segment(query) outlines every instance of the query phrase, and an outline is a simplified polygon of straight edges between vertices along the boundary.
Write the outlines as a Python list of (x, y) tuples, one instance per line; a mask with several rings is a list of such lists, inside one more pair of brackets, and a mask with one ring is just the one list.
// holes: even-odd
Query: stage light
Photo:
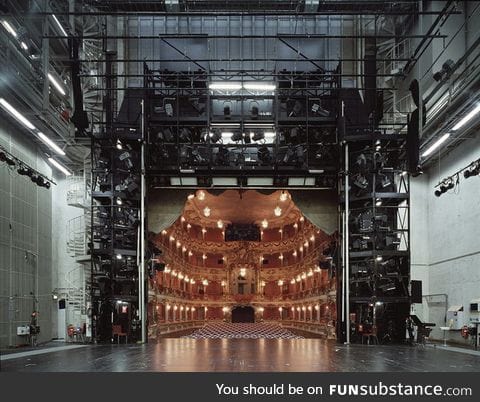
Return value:
[(0, 105), (16, 119), (20, 122), (26, 127), (34, 131), (35, 127), (35, 126), (4, 99), (0, 97)]
[(121, 139), (117, 139), (116, 144), (116, 149), (121, 150), (123, 149), (123, 146), (121, 141), (119, 140)]
[(241, 141), (243, 138), (243, 134), (241, 132), (237, 132), (235, 133), (222, 133), (222, 137), (225, 134), (225, 137), (228, 134), (232, 135), (231, 136), (231, 141), (236, 142)]
[(312, 112), (319, 115), (323, 117), (329, 117), (331, 112), (325, 109), (321, 106), (321, 103), (314, 103), (311, 108)]
[(54, 159), (52, 158), (48, 158), (48, 161), (54, 166), (61, 171), (67, 176), (73, 175), (71, 174), (73, 173), (69, 171), (69, 170)]
[(377, 199), (375, 204), (377, 207), (382, 205), (382, 200), (381, 199)]
[(358, 188), (363, 190), (367, 188), (368, 184), (368, 182), (366, 178), (362, 175), (360, 174), (356, 174), (358, 175), (355, 175), (353, 184), (358, 187)]
[(265, 165), (267, 165), (271, 164), (272, 160), (272, 157), (268, 148), (266, 145), (262, 145), (258, 150), (257, 153), (259, 161), (263, 163)]
[(48, 78), (50, 81), (55, 87), (61, 95), (65, 96), (66, 94), (66, 93), (63, 88), (60, 84), (55, 78), (52, 74), (48, 73)]
[(20, 44), (21, 46), (24, 50), (28, 50), (28, 46), (23, 40)]
[(117, 260), (121, 260), (122, 259), (122, 255), (120, 254), (116, 254), (116, 258)]
[(464, 172), (464, 178), (466, 178), (466, 179), (480, 174), (480, 161), (479, 161), (472, 163)]
[(121, 198), (120, 197), (116, 197), (116, 204), (118, 205), (122, 205), (122, 203), (123, 203)]
[(65, 152), (56, 144), (49, 138), (44, 134), (40, 132), (38, 132), (38, 135), (40, 139), (58, 154), (64, 156), (65, 154)]
[(68, 35), (67, 33), (58, 19), (53, 13), (52, 16), (52, 17), (56, 23), (62, 33), (65, 37), (68, 37)]
[(429, 155), (434, 151), (444, 142), (449, 138), (450, 134), (451, 133), (446, 133), (427, 149), (422, 155), (422, 157), (425, 157)]
[(265, 139), (265, 133), (264, 133), (260, 131), (256, 131), (258, 132), (251, 133), (251, 139), (254, 141), (259, 141)]
[(217, 142), (221, 139), (222, 139), (222, 135), (217, 131), (216, 131), (209, 133), (210, 142), (212, 143), (216, 143)]

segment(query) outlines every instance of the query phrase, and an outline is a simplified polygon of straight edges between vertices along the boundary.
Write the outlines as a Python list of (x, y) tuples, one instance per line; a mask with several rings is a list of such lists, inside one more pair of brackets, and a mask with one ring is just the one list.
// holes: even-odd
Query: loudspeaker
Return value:
[(412, 280), (411, 283), (411, 302), (414, 303), (422, 303), (422, 281), (418, 280)]

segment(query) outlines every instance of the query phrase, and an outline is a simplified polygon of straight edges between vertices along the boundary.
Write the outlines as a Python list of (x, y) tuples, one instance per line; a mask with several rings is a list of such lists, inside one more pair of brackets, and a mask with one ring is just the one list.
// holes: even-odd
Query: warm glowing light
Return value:
[(288, 195), (285, 191), (281, 191), (283, 192), (281, 193), (279, 198), (282, 202), (287, 200), (288, 199)]
[(310, 238), (310, 241), (313, 242), (315, 241), (315, 236), (312, 234)]
[(181, 245), (181, 242), (179, 241), (176, 242), (176, 246), (178, 249)]
[(283, 280), (279, 280), (278, 282), (278, 286), (283, 286), (284, 283)]
[(205, 217), (209, 217), (211, 213), (211, 210), (208, 206), (203, 209), (203, 213)]
[(307, 276), (305, 272), (303, 272), (301, 276), (302, 279), (306, 279)]
[(178, 307), (176, 304), (174, 307), (175, 312), (177, 309), (178, 311)]
[(191, 200), (195, 197), (194, 194), (189, 194), (187, 198), (189, 200)]
[(184, 306), (181, 306), (180, 309), (182, 312), (184, 310)]
[(300, 218), (300, 222), (304, 222), (305, 219), (302, 215)]
[(205, 192), (202, 190), (200, 190), (197, 195), (197, 198), (201, 201), (203, 201), (205, 198)]
[(186, 229), (191, 229), (191, 227), (192, 227), (190, 223), (188, 223), (186, 227), (188, 228)]
[(284, 257), (283, 254), (280, 254), (278, 258), (281, 260), (283, 260)]
[(302, 311), (306, 311), (306, 307), (304, 306), (302, 306)]
[(185, 217), (183, 216), (181, 216), (181, 222), (185, 222)]
[(206, 228), (202, 228), (202, 230), (201, 230), (204, 235), (207, 231), (207, 229)]
[(314, 272), (313, 274), (313, 270), (310, 270), (307, 275), (308, 276), (310, 277), (313, 276)]
[(268, 226), (268, 222), (265, 218), (264, 220), (262, 220), (261, 224), (263, 228), (267, 228)]
[(297, 252), (295, 249), (292, 254), (295, 258), (297, 256)]
[(205, 279), (202, 281), (202, 285), (204, 286), (208, 286), (209, 283), (207, 279)]
[(170, 236), (169, 239), (170, 241), (174, 241), (176, 239), (172, 236)]
[(290, 284), (295, 284), (295, 279), (293, 278), (290, 282)]
[(162, 235), (166, 235), (167, 233), (167, 231), (166, 230), (162, 230), (161, 234), (162, 232)]
[(300, 252), (303, 252), (303, 246), (300, 246), (299, 249)]
[(189, 258), (190, 257), (193, 255), (192, 251), (189, 251), (188, 254)]
[(186, 252), (186, 250), (187, 250), (185, 246), (182, 247), (182, 252)]
[(191, 284), (195, 284), (196, 283), (194, 279), (192, 278), (191, 277), (190, 282)]
[(300, 282), (301, 280), (301, 279), (300, 275), (297, 275), (296, 280), (296, 282)]
[(206, 260), (207, 258), (206, 254), (203, 254), (202, 257), (203, 260)]
[(246, 268), (241, 268), (240, 271), (240, 276), (245, 277), (246, 273)]
[(298, 224), (296, 223), (292, 226), (296, 229), (298, 229)]
[(282, 210), (278, 205), (274, 210), (275, 217), (276, 216), (278, 217), (281, 216)]
[(308, 248), (309, 246), (309, 245), (308, 241), (305, 241), (304, 246), (304, 247)]
[(217, 227), (221, 229), (222, 227), (223, 229), (223, 224), (222, 220), (218, 220), (217, 223)]
[(182, 272), (181, 271), (178, 275), (178, 277), (181, 281), (184, 277), (184, 276)]
[(312, 311), (312, 306), (308, 306), (308, 310), (311, 311)]
[(229, 308), (227, 307), (223, 307), (222, 310), (225, 314), (226, 313), (229, 311)]

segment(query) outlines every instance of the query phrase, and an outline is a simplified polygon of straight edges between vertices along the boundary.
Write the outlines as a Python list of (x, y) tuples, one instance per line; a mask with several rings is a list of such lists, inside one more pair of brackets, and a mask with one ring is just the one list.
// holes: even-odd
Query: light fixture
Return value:
[(123, 203), (121, 198), (120, 197), (116, 197), (116, 204), (118, 205), (122, 205), (122, 203)]
[(209, 217), (211, 213), (211, 209), (207, 206), (203, 209), (203, 213), (205, 217)]
[(281, 260), (283, 260), (284, 257), (282, 253), (281, 253), (278, 258)]
[(375, 204), (377, 207), (382, 205), (382, 200), (381, 199), (377, 199)]
[(297, 256), (297, 252), (295, 249), (292, 254), (295, 258)]
[(306, 279), (307, 276), (305, 272), (303, 272), (301, 276), (301, 279)]
[(35, 128), (31, 122), (27, 119), (20, 113), (11, 105), (4, 99), (0, 97), (0, 105), (14, 117), (26, 127), (32, 130), (36, 129)]
[(288, 196), (286, 192), (284, 191), (282, 191), (279, 198), (281, 202), (282, 201), (283, 202), (287, 200), (288, 198)]
[(186, 229), (191, 229), (191, 227), (192, 227), (190, 223), (187, 223), (186, 227), (188, 228)]
[(315, 236), (312, 234), (310, 238), (310, 241), (314, 242), (315, 240)]
[(240, 90), (242, 87), (241, 83), (235, 82), (211, 82), (209, 85), (209, 89), (212, 90)]
[(268, 221), (265, 219), (263, 219), (261, 223), (261, 226), (264, 228), (268, 228)]
[(278, 205), (274, 210), (275, 217), (276, 216), (278, 217), (281, 216), (282, 210)]
[(121, 150), (123, 149), (123, 145), (121, 141), (119, 140), (121, 139), (117, 139), (116, 144), (116, 149)]
[(203, 201), (205, 198), (205, 192), (202, 190), (200, 190), (197, 195), (197, 198), (201, 201)]
[(221, 229), (222, 227), (223, 229), (223, 224), (222, 220), (218, 220), (217, 223), (217, 227)]
[(192, 200), (195, 196), (194, 194), (189, 194), (187, 197), (188, 200)]
[(479, 104), (456, 124), (457, 125), (453, 126), (452, 130), (455, 131), (461, 128), (477, 114), (480, 112), (480, 104)]
[(202, 285), (204, 286), (208, 286), (209, 283), (207, 279), (205, 279), (202, 281)]
[(10, 24), (5, 19), (4, 21), (3, 19), (2, 24), (5, 28), (13, 37), (17, 38), (17, 34), (16, 32)]
[(116, 259), (121, 260), (122, 259), (122, 255), (121, 254), (117, 254), (116, 257)]
[(277, 282), (278, 286), (283, 286), (283, 282), (284, 284), (283, 280), (280, 280)]
[(206, 260), (207, 258), (206, 254), (203, 254), (202, 257), (203, 260)]
[(73, 175), (72, 174), (69, 170), (54, 159), (50, 157), (48, 160), (51, 164), (61, 171), (67, 176)]
[(466, 179), (480, 174), (480, 160), (476, 162), (474, 162), (463, 172), (465, 180)]
[(190, 258), (193, 254), (192, 251), (188, 251), (188, 255)]
[(277, 88), (276, 87), (273, 83), (247, 82), (243, 84), (243, 88), (247, 90), (254, 91), (273, 91)]
[(28, 46), (23, 40), (20, 44), (21, 46), (24, 50), (28, 50)]
[(49, 138), (44, 134), (42, 132), (38, 132), (38, 135), (41, 140), (58, 154), (61, 155), (65, 155), (65, 152), (56, 144)]
[(450, 137), (450, 133), (446, 133), (441, 137), (425, 151), (422, 155), (422, 157), (425, 157), (429, 155), (435, 150)]
[(58, 91), (59, 92), (64, 96), (66, 95), (66, 93), (63, 88), (60, 84), (55, 78), (52, 74), (48, 73), (48, 77), (50, 81), (55, 87)]
[(381, 262), (383, 259), (383, 257), (381, 256), (377, 256), (376, 259), (377, 262)]
[(246, 268), (241, 268), (240, 271), (240, 275), (241, 277), (245, 277), (246, 275)]
[[(291, 279), (290, 284), (295, 284), (295, 280), (293, 277), (292, 280)], [(293, 310), (293, 307), (292, 308)]]
[(62, 33), (65, 37), (68, 37), (68, 35), (67, 33), (58, 19), (53, 13), (52, 16), (52, 17), (56, 23)]

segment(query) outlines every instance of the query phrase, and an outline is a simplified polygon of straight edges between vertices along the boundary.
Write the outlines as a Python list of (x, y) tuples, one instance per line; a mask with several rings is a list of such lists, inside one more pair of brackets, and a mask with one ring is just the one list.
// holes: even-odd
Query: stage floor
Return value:
[(480, 371), (480, 353), (472, 350), (460, 351), (456, 348), (427, 346), (339, 345), (334, 342), (320, 339), (290, 339), (286, 340), (248, 339), (200, 339), (171, 338), (144, 345), (85, 345), (52, 343), (35, 350), (1, 355), (1, 371), (42, 372), (399, 372)]

